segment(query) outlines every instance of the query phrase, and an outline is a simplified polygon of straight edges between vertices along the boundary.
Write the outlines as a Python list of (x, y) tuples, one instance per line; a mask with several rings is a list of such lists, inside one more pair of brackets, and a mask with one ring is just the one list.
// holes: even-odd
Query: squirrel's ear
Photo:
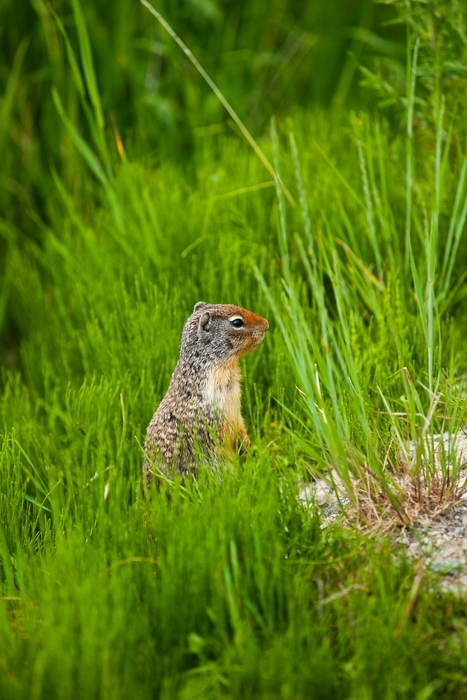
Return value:
[(199, 320), (198, 329), (198, 334), (201, 336), (210, 332), (212, 328), (212, 318), (210, 312), (206, 311), (201, 316)]
[(205, 306), (208, 305), (206, 302), (200, 301), (201, 302), (197, 302), (194, 307), (194, 312), (198, 311), (199, 310)]

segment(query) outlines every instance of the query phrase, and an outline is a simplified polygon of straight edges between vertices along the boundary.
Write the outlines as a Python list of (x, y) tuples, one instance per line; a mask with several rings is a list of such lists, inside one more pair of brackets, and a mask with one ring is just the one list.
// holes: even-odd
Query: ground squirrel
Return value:
[(143, 469), (146, 480), (150, 483), (153, 474), (162, 473), (169, 477), (176, 472), (180, 474), (196, 473), (196, 454), (201, 455), (213, 467), (223, 461), (224, 455), (233, 455), (238, 445), (243, 452), (248, 448), (250, 441), (246, 432), (240, 406), (240, 358), (257, 347), (269, 326), (267, 320), (249, 311), (231, 304), (212, 304), (197, 302), (193, 313), (186, 322), (182, 334), (179, 359), (171, 378), (168, 390), (148, 426), (145, 445), (146, 456)]

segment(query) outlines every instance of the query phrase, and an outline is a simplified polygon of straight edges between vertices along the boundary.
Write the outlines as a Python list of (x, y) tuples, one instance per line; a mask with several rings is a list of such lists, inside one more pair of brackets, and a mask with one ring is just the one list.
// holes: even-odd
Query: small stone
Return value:
[(432, 571), (436, 573), (441, 573), (445, 575), (454, 575), (463, 567), (458, 561), (454, 560), (437, 560), (432, 562), (431, 567)]
[(463, 527), (457, 527), (453, 529), (452, 534), (457, 537), (461, 537), (465, 536), (465, 528)]

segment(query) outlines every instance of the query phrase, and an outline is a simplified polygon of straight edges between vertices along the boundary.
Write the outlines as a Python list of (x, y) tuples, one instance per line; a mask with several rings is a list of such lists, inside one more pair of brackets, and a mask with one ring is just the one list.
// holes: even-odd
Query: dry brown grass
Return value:
[(336, 518), (336, 512), (341, 510), (343, 519), (355, 527), (376, 529), (388, 532), (397, 528), (414, 526), (429, 523), (454, 506), (465, 501), (467, 496), (467, 468), (463, 468), (467, 455), (467, 437), (463, 432), (450, 437), (450, 449), (446, 450), (443, 435), (434, 435), (418, 446), (409, 445), (404, 455), (399, 453), (397, 463), (386, 465), (385, 482), (364, 465), (353, 465), (353, 475), (349, 474), (345, 480), (332, 468), (326, 477), (315, 481), (311, 490), (301, 492), (302, 501), (311, 495), (321, 507), (328, 507), (324, 519), (325, 524)]

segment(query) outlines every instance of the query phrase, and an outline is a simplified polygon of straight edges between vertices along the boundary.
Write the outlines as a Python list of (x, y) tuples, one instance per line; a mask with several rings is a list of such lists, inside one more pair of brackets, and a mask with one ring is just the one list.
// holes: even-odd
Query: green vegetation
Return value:
[[(1, 433), (0, 480), (0, 697), (11, 699), (250, 698), (457, 699), (467, 696), (467, 622), (464, 601), (442, 591), (436, 576), (407, 560), (375, 527), (413, 523), (413, 510), (398, 482), (401, 454), (411, 439), (419, 445), (413, 466), (430, 488), (434, 461), (425, 436), (460, 429), (466, 414), (465, 376), (467, 163), (465, 142), (467, 22), (462, 3), (312, 3), (305, 14), (301, 2), (177, 2), (158, 6), (214, 78), (276, 170), (275, 181), (180, 52), (145, 9), (126, 1), (46, 4), (36, 0), (30, 6), (10, 7), (11, 21), (2, 23), (0, 138), (2, 152), (0, 242)], [(253, 444), (249, 455), (222, 478), (179, 484), (142, 500), (140, 476), (144, 432), (175, 365), (182, 324), (198, 300), (236, 303), (269, 318), (272, 326), (259, 350), (244, 359), (244, 415)], [(350, 499), (359, 504), (352, 528), (320, 527), (320, 513), (304, 508), (297, 498), (299, 484), (332, 465), (348, 486)], [(448, 478), (440, 500), (448, 504), (454, 494)], [(285, 198), (280, 182), (291, 192), (295, 206)]]

